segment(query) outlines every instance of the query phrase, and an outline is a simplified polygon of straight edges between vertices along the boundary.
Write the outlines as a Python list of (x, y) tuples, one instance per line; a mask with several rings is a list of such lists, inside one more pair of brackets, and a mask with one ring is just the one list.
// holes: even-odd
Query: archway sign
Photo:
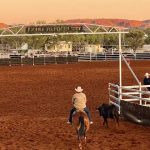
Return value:
[[(123, 34), (128, 33), (127, 28), (114, 27), (101, 25), (96, 24), (78, 23), (65, 23), (61, 24), (49, 24), (23, 25), (11, 26), (7, 28), (1, 29), (0, 30), (0, 37), (14, 37), (33, 36), (48, 36), (67, 35), (81, 35), (106, 34), (118, 34), (119, 36), (119, 75), (120, 79), (119, 80), (120, 86), (121, 88), (122, 86), (122, 59), (121, 38), (121, 34)], [(122, 89), (120, 88), (120, 91), (118, 92), (122, 93)], [(122, 95), (120, 95), (120, 100), (122, 99)]]
[(19, 25), (11, 26), (7, 28), (0, 29), (0, 37), (3, 37), (8, 36), (6, 37), (15, 36), (32, 36), (49, 35), (75, 35), (100, 34), (112, 34), (127, 33), (127, 28), (116, 27), (100, 25), (95, 24), (79, 23), (67, 23), (65, 24), (48, 24), (24, 25)]

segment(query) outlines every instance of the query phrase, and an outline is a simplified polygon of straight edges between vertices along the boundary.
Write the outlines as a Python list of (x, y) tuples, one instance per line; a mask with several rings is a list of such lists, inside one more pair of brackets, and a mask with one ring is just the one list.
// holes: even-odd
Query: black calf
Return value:
[(102, 105), (97, 108), (97, 109), (99, 112), (100, 116), (102, 116), (104, 120), (103, 125), (107, 124), (106, 125), (108, 128), (108, 123), (107, 119), (110, 118), (115, 120), (118, 124), (119, 126), (119, 114), (117, 108), (116, 109), (115, 105), (110, 104), (112, 105), (106, 104), (102, 104)]

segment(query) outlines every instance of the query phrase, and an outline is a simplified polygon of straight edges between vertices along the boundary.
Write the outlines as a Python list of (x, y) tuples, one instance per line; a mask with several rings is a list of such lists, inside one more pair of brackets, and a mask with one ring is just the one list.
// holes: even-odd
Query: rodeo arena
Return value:
[[(123, 36), (128, 33), (128, 29), (124, 28), (106, 26), (94, 24), (80, 23), (68, 23), (66, 24), (58, 24), (24, 25), (12, 26), (4, 29), (0, 29), (0, 37), (23, 37), (46, 36), (55, 37), (59, 35), (63, 36), (76, 35), (108, 35), (106, 34), (118, 35), (118, 50), (107, 52), (100, 51), (100, 46), (98, 52), (92, 52), (92, 46), (86, 47), (87, 51), (71, 51), (72, 45), (64, 41), (60, 42), (61, 47), (56, 45), (54, 50), (48, 51), (49, 44), (45, 44), (45, 51), (39, 52), (39, 50), (29, 50), (28, 43), (24, 43), (22, 47), (10, 50), (9, 45), (5, 45), (6, 52), (0, 52), (0, 79), (1, 85), (0, 112), (1, 116), (0, 121), (0, 149), (3, 150), (72, 150), (82, 149), (91, 150), (149, 150), (150, 146), (150, 90), (150, 84), (145, 85), (143, 81), (146, 76), (150, 76), (150, 52), (140, 52), (134, 53), (122, 51)], [(83, 90), (87, 98), (87, 107), (89, 108), (93, 123), (86, 126), (86, 122), (79, 122), (79, 126), (75, 129), (74, 124), (67, 124), (67, 120), (72, 107), (72, 97), (77, 87)], [(114, 106), (112, 112), (108, 110), (102, 109), (104, 105), (109, 106)], [(0, 44), (0, 50), (4, 49), (4, 45)], [(26, 51), (26, 54), (18, 53), (21, 51)], [(80, 134), (83, 126), (83, 133)], [(68, 50), (63, 50), (67, 47), (68, 45)], [(120, 117), (115, 116), (115, 112)], [(62, 52), (58, 49), (63, 49)]]

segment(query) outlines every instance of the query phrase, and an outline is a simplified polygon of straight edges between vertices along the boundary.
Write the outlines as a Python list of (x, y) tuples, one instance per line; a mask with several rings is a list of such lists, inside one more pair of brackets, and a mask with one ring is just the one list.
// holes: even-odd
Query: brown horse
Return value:
[(77, 110), (73, 116), (73, 124), (76, 130), (78, 136), (79, 144), (79, 148), (82, 149), (83, 145), (83, 141), (86, 145), (86, 133), (89, 129), (90, 125), (89, 119), (87, 115), (84, 111), (78, 110), (78, 112)]

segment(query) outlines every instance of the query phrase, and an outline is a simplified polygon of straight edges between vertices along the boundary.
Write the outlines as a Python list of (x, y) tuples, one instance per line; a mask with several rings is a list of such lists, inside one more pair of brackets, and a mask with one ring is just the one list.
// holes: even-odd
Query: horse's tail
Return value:
[(81, 137), (85, 135), (85, 127), (84, 118), (85, 117), (81, 116), (79, 118), (79, 126), (80, 124), (79, 133), (80, 138)]

